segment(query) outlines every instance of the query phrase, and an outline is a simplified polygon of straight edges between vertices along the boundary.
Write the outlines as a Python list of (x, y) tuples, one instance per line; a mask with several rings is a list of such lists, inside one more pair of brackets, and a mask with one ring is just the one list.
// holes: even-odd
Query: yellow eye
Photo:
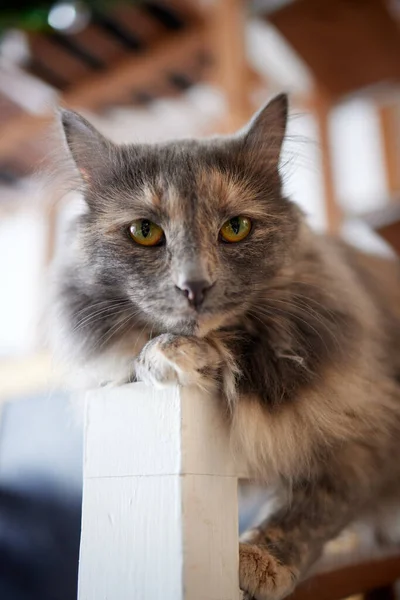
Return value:
[(163, 229), (151, 221), (146, 219), (137, 219), (130, 225), (129, 230), (130, 235), (134, 241), (141, 245), (146, 246), (154, 246), (158, 244), (162, 241), (164, 234)]
[(247, 237), (251, 230), (251, 222), (249, 218), (241, 216), (237, 216), (227, 221), (222, 227), (220, 231), (221, 236), (224, 241), (231, 243), (238, 242), (242, 240)]

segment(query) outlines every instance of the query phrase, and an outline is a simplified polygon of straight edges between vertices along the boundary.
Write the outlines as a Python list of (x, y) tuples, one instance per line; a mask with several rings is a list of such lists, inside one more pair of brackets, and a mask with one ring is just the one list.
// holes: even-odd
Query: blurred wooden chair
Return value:
[(314, 77), (315, 89), (309, 102), (319, 125), (328, 223), (331, 231), (337, 231), (341, 224), (342, 214), (336, 197), (332, 171), (332, 165), (329, 135), (329, 116), (333, 107), (350, 95), (374, 93), (379, 107), (389, 194), (394, 195), (400, 191), (400, 104), (394, 93), (400, 90), (400, 34), (399, 17), (394, 8), (390, 10), (390, 3), (382, 0), (298, 0), (267, 14), (268, 21), (273, 24), (306, 63)]

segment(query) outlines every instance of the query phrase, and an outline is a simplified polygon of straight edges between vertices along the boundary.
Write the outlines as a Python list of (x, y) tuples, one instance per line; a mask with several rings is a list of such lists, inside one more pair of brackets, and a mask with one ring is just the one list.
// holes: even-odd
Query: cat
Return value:
[(113, 145), (76, 112), (62, 111), (61, 118), (67, 146), (80, 174), (86, 209), (69, 232), (70, 255), (58, 272), (57, 312), (63, 340), (70, 339), (71, 354), (85, 364), (101, 359), (103, 379), (121, 383), (138, 379), (159, 387), (170, 384), (195, 385), (223, 396), (227, 405), (233, 447), (257, 479), (280, 487), (284, 500), (267, 520), (246, 534), (240, 546), (240, 586), (248, 599), (279, 600), (287, 596), (305, 576), (327, 542), (354, 520), (394, 501), (400, 493), (400, 462), (397, 457), (400, 434), (400, 272), (398, 261), (365, 255), (340, 240), (312, 232), (300, 208), (283, 195), (279, 163), (287, 125), (288, 99), (280, 94), (258, 112), (244, 129), (231, 136), (147, 145)]

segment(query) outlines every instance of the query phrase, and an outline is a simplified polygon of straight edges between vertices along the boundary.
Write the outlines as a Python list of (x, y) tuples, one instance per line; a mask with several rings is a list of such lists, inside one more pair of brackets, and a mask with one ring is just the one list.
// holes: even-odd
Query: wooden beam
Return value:
[(219, 128), (221, 132), (228, 133), (234, 131), (243, 126), (252, 114), (253, 110), (250, 99), (252, 73), (249, 69), (246, 53), (245, 29), (246, 21), (246, 4), (241, 0), (220, 0), (213, 4), (209, 10), (209, 45), (214, 61), (213, 81), (224, 93), (227, 103), (227, 116)]
[[(112, 104), (119, 95), (125, 95), (129, 90), (148, 85), (163, 72), (171, 70), (175, 64), (179, 65), (183, 57), (201, 52), (205, 46), (205, 38), (203, 25), (199, 24), (181, 33), (174, 33), (160, 39), (157, 43), (148, 53), (137, 56), (130, 56), (123, 59), (111, 70), (88, 77), (79, 85), (61, 97), (61, 104), (78, 109), (95, 109), (105, 104)], [(11, 155), (25, 141), (41, 134), (54, 119), (54, 115), (51, 111), (40, 117), (26, 114), (10, 120), (0, 131), (0, 159)]]
[(140, 56), (128, 57), (119, 62), (113, 69), (100, 76), (96, 75), (88, 78), (74, 89), (64, 95), (62, 99), (63, 103), (72, 106), (93, 109), (103, 104), (112, 102), (115, 97), (132, 89), (146, 84), (165, 70), (170, 70), (174, 63), (179, 65), (183, 57), (201, 51), (204, 46), (204, 30), (199, 26), (181, 33), (170, 34), (167, 38), (162, 38), (152, 50)]
[(121, 57), (128, 54), (128, 50), (119, 39), (114, 36), (95, 23), (91, 23), (82, 30), (70, 35), (70, 39), (77, 44), (90, 55), (101, 62), (105, 68), (111, 65), (117, 60), (121, 60)]
[(53, 35), (36, 33), (29, 35), (28, 40), (33, 59), (56, 77), (61, 79), (65, 86), (72, 84), (77, 80), (81, 80), (90, 74), (91, 70), (90, 66), (57, 43)]
[(361, 562), (316, 575), (303, 582), (297, 589), (287, 600), (339, 600), (357, 594), (374, 590), (388, 586), (400, 578), (400, 556), (397, 555), (386, 558)]
[(327, 228), (330, 233), (338, 233), (342, 220), (342, 212), (337, 200), (335, 186), (333, 171), (333, 162), (329, 128), (329, 118), (332, 107), (332, 103), (327, 93), (320, 87), (316, 87), (312, 103), (314, 115), (316, 119), (319, 133), (319, 139), (325, 199), (325, 207), (327, 222)]
[(392, 198), (399, 194), (400, 189), (400, 107), (397, 103), (392, 105), (387, 105), (379, 107), (379, 114), (383, 147), (384, 160), (386, 172), (387, 186), (389, 194)]
[(239, 600), (238, 563), (238, 518), (236, 469), (230, 453), (228, 423), (219, 400), (195, 389), (172, 387), (162, 391), (137, 383), (116, 388), (99, 390), (89, 395), (85, 420), (85, 445), (82, 532), (79, 568), (79, 600), (213, 600), (220, 599)]

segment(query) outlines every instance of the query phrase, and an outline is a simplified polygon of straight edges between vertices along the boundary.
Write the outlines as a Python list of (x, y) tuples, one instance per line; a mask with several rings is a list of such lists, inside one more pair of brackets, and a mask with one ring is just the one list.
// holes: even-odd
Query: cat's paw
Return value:
[(290, 594), (293, 590), (296, 583), (296, 575), (290, 567), (281, 563), (265, 549), (257, 545), (251, 544), (241, 543), (239, 549), (239, 572), (240, 588), (244, 593), (243, 600), (281, 600)]
[(146, 344), (135, 363), (135, 371), (137, 379), (151, 385), (161, 388), (175, 383), (182, 385), (195, 385), (210, 391), (216, 387), (216, 374), (221, 363), (221, 359), (216, 349), (206, 340), (194, 337), (184, 336), (178, 336), (171, 334), (162, 334)]

